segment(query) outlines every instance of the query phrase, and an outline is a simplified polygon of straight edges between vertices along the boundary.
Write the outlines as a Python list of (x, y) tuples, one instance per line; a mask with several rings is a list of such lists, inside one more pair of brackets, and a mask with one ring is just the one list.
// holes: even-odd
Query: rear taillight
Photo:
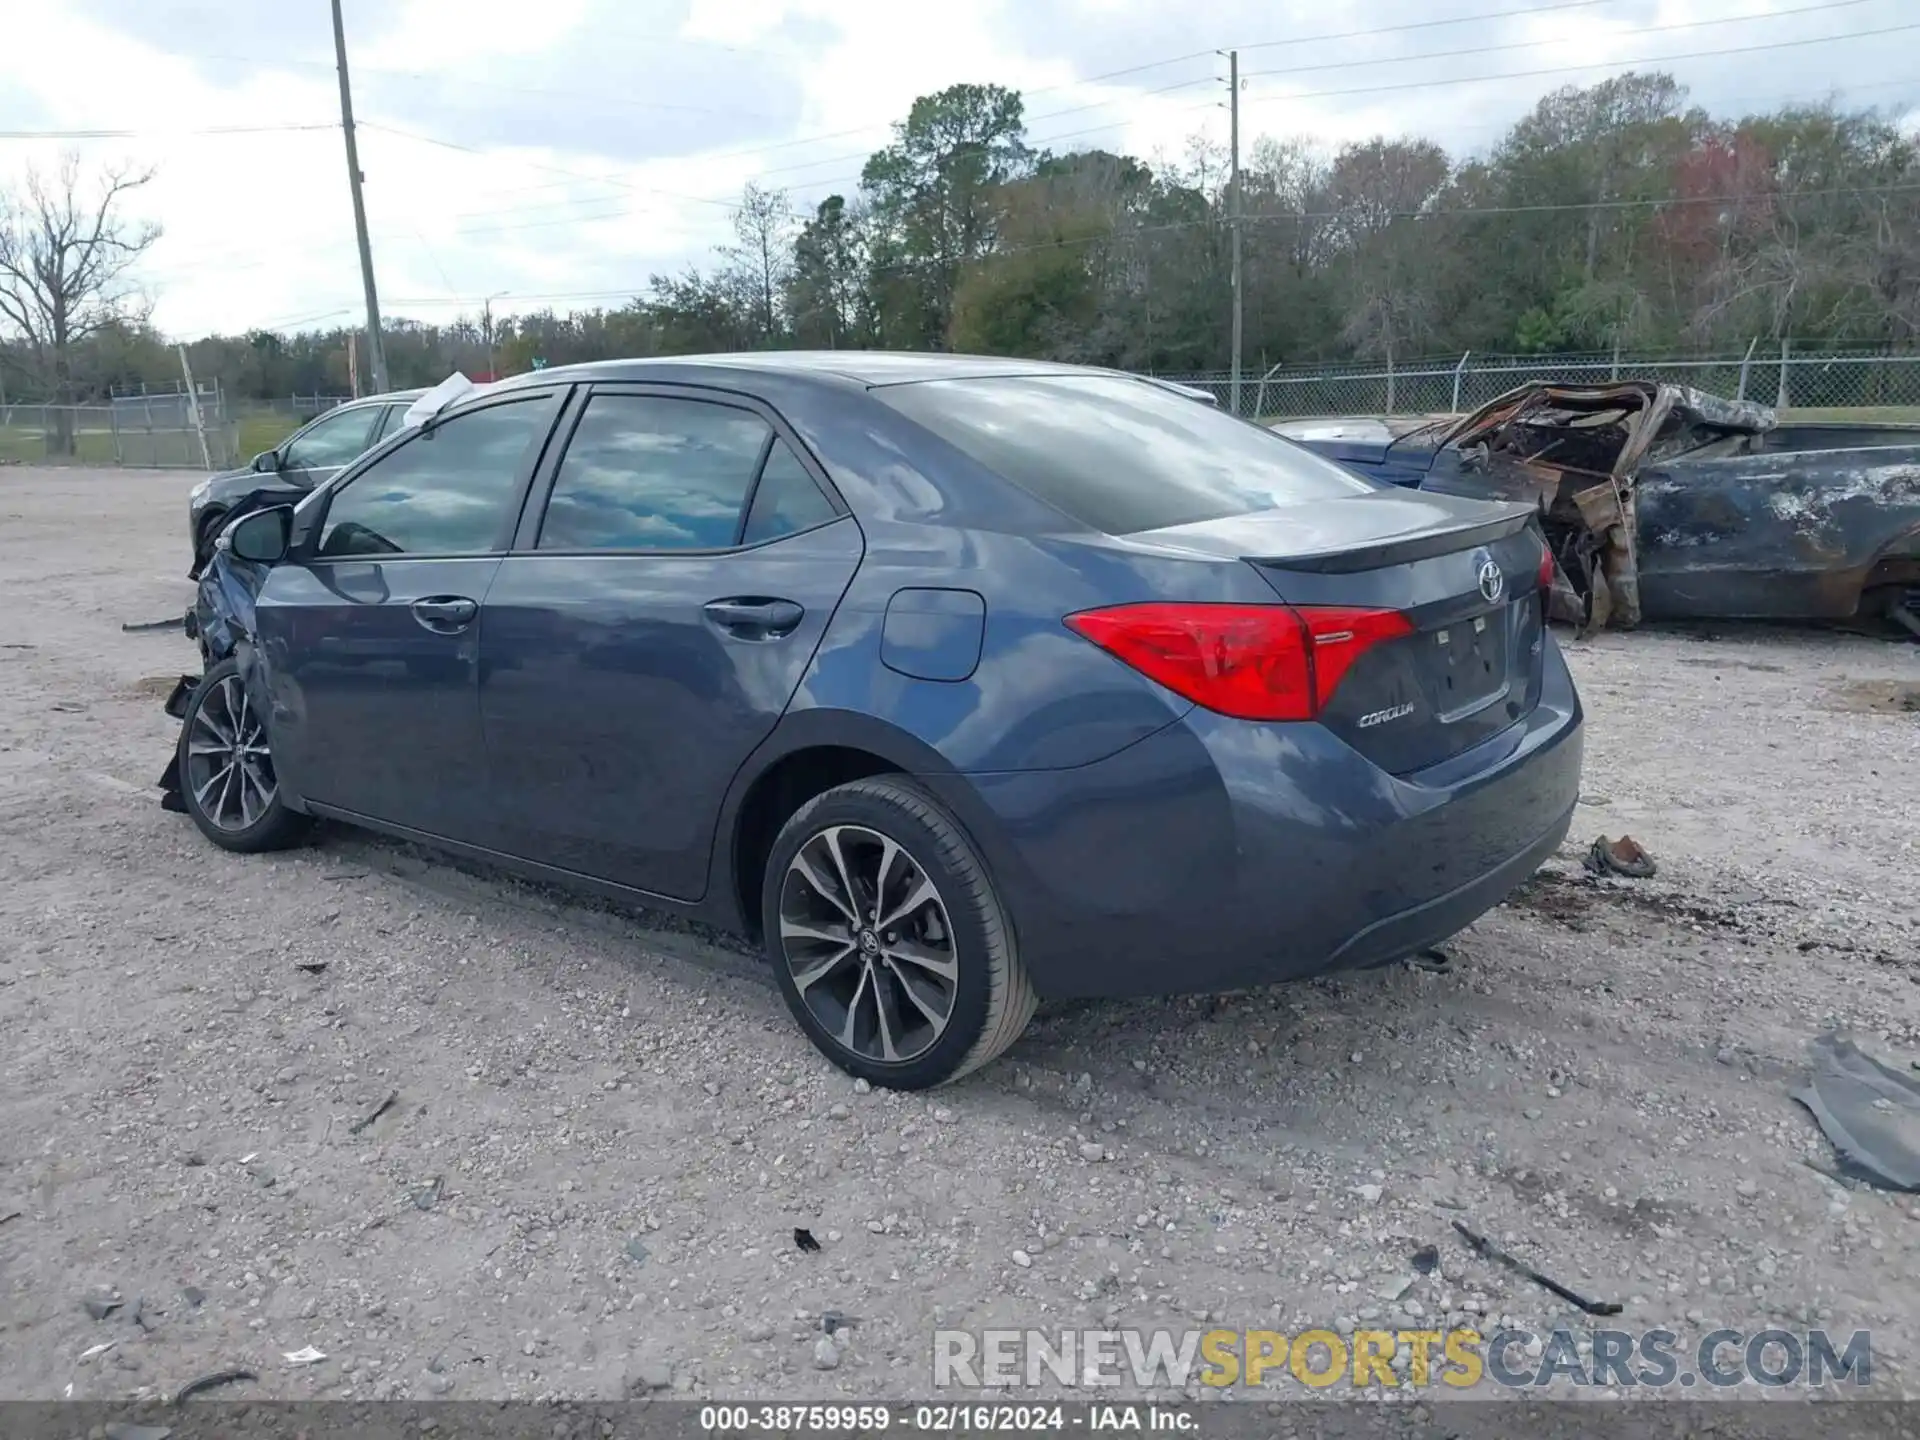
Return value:
[(1372, 646), (1413, 632), (1406, 617), (1392, 610), (1168, 602), (1136, 604), (1076, 613), (1064, 619), (1067, 626), (1145, 675), (1195, 703), (1222, 714), (1248, 720), (1295, 721), (1312, 720), (1327, 706), (1348, 669)]
[(1538, 589), (1549, 592), (1553, 587), (1555, 575), (1555, 562), (1551, 547), (1543, 545), (1543, 551), (1538, 572)]

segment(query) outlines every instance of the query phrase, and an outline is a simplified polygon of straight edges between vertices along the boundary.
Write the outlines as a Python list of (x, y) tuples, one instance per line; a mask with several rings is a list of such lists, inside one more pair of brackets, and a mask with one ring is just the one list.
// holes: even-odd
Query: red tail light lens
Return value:
[(1411, 624), (1397, 611), (1371, 609), (1189, 603), (1144, 603), (1077, 613), (1065, 618), (1067, 626), (1150, 678), (1203, 707), (1241, 720), (1310, 721), (1324, 709), (1352, 664), (1373, 645), (1411, 633)]
[(1553, 586), (1555, 574), (1555, 561), (1551, 548), (1543, 545), (1543, 551), (1538, 573), (1538, 588), (1543, 591), (1550, 591)]

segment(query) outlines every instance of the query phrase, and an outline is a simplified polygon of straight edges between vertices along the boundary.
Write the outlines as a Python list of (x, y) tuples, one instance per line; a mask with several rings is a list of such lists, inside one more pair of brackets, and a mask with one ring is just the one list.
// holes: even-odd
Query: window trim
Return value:
[(374, 417), (370, 415), (362, 439), (362, 447), (345, 461), (335, 465), (323, 464), (317, 465), (290, 461), (291, 450), (305, 437), (324, 423), (346, 414), (377, 411), (380, 407), (370, 402), (349, 402), (344, 405), (334, 407), (317, 415), (278, 446), (284, 468), (293, 468), (327, 470), (341, 470), (351, 465), (369, 448), (365, 442), (373, 431)]
[[(433, 425), (397, 431), (352, 462), (320, 492), (324, 497), (305, 526), (289, 559), (306, 566), (347, 564), (390, 563), (409, 560), (429, 561), (493, 557), (505, 554), (521, 519), (530, 486), (552, 449), (554, 437), (567, 414), (575, 387), (555, 385), (519, 389), (485, 396), (436, 417)], [(462, 417), (505, 405), (555, 401), (544, 430), (517, 472), (490, 549), (427, 554), (404, 552), (375, 556), (322, 556), (317, 550), (336, 498), (377, 464), (407, 445), (420, 441), (430, 430)]]
[[(748, 553), (826, 528), (850, 517), (852, 512), (818, 460), (775, 408), (753, 395), (715, 387), (657, 382), (599, 382), (577, 385), (573, 405), (561, 417), (526, 500), (511, 548), (512, 554), (551, 557), (709, 557)], [(716, 405), (749, 411), (765, 422), (773, 433), (763, 445), (743, 501), (732, 544), (724, 547), (616, 548), (560, 547), (541, 548), (538, 542), (558, 474), (589, 403), (598, 396), (657, 398)], [(746, 525), (775, 441), (785, 443), (826, 500), (833, 515), (817, 524), (750, 544), (742, 543)]]

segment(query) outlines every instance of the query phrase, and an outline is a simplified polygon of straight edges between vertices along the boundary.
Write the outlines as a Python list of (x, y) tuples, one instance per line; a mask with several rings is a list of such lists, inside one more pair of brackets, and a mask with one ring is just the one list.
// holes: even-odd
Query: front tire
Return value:
[(901, 777), (885, 776), (837, 786), (806, 803), (788, 820), (774, 843), (763, 881), (762, 916), (767, 948), (783, 997), (808, 1038), (841, 1070), (894, 1090), (921, 1090), (948, 1083), (992, 1061), (1019, 1037), (1034, 1013), (1037, 1000), (991, 880), (974, 846), (951, 816), (924, 790)]
[(225, 849), (242, 854), (289, 848), (304, 839), (312, 823), (310, 817), (290, 810), (283, 802), (269, 746), (264, 716), (253, 706), (235, 660), (231, 656), (208, 669), (188, 703), (176, 754), (181, 800), (187, 813), (206, 838)]

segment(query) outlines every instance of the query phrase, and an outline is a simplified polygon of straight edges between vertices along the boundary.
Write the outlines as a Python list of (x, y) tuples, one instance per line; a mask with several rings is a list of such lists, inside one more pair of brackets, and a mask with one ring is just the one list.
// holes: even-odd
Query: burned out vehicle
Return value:
[(1283, 422), (1273, 428), (1301, 445), (1371, 477), (1409, 488), (1473, 498), (1517, 500), (1536, 505), (1557, 562), (1553, 617), (1587, 628), (1630, 627), (1643, 620), (1748, 619), (1840, 621), (1860, 617), (1889, 619), (1920, 636), (1920, 426), (1783, 423), (1768, 408), (1657, 382), (1629, 381), (1590, 386), (1535, 383), (1516, 388), (1466, 417), (1420, 421), (1355, 417)]

